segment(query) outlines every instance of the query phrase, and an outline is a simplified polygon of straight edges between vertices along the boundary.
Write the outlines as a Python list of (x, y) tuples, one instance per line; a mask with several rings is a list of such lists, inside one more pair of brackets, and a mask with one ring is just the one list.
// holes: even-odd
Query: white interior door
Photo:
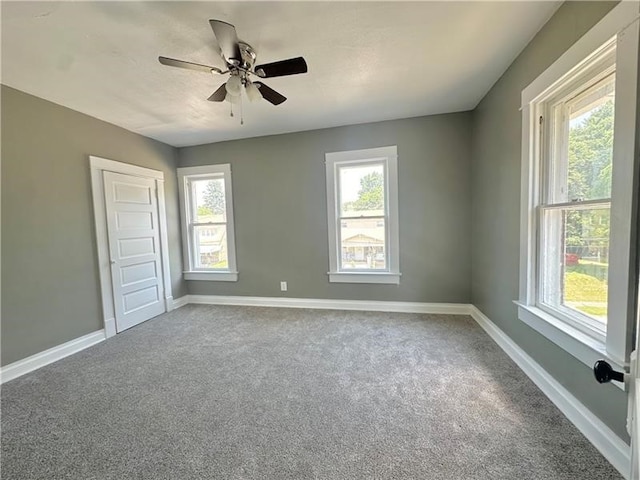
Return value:
[(105, 171), (103, 176), (107, 222), (107, 229), (114, 303), (116, 330), (120, 332), (151, 318), (165, 312), (164, 293), (161, 259), (158, 204), (155, 179), (139, 177)]
[[(640, 368), (638, 358), (638, 352), (640, 352), (640, 303), (636, 308), (635, 350), (630, 354), (630, 365), (629, 374), (625, 376), (625, 380), (628, 397), (627, 430), (630, 435), (631, 441), (631, 463), (630, 480), (640, 480), (640, 412)], [(639, 299), (640, 297), (640, 281), (636, 286), (636, 291)]]
[(636, 313), (636, 332), (635, 350), (631, 353), (630, 362), (630, 373), (625, 379), (627, 383), (628, 395), (628, 404), (627, 429), (631, 438), (631, 466), (630, 479), (635, 480), (640, 480), (640, 427), (639, 423), (640, 417), (640, 368), (638, 364), (638, 355), (640, 344), (640, 307)]
[(631, 468), (630, 479), (635, 480), (640, 479), (640, 458), (639, 454), (640, 444), (640, 429), (638, 423), (638, 415), (640, 411), (640, 383), (637, 358), (637, 351), (638, 346), (636, 341), (636, 349), (631, 355), (630, 373), (629, 378), (630, 382), (629, 395), (629, 403), (627, 424), (627, 428), (631, 437)]

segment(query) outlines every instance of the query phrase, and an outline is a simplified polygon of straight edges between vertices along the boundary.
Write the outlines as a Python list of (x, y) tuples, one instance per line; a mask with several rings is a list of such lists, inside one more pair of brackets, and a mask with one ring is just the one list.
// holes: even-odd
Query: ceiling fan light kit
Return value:
[(212, 29), (220, 48), (222, 58), (226, 65), (226, 70), (222, 70), (216, 67), (159, 56), (159, 62), (164, 65), (210, 73), (216, 75), (230, 74), (226, 83), (220, 86), (207, 100), (214, 102), (228, 101), (231, 105), (240, 103), (242, 109), (242, 93), (243, 87), (250, 102), (256, 102), (263, 98), (274, 105), (281, 105), (287, 98), (261, 82), (251, 82), (251, 75), (261, 78), (271, 78), (305, 73), (309, 70), (303, 57), (298, 57), (256, 66), (257, 52), (247, 43), (239, 40), (234, 26), (221, 20), (209, 20)]
[(224, 100), (232, 104), (239, 104), (241, 100), (241, 96), (239, 95), (230, 95), (228, 92), (225, 96)]
[(227, 82), (226, 81), (225, 87), (228, 94), (232, 96), (240, 96), (242, 92), (242, 81), (239, 75), (235, 74), (232, 74)]
[(256, 102), (263, 98), (258, 87), (254, 84), (252, 82), (248, 81), (247, 86), (246, 84), (245, 89), (248, 98), (249, 98), (250, 102)]

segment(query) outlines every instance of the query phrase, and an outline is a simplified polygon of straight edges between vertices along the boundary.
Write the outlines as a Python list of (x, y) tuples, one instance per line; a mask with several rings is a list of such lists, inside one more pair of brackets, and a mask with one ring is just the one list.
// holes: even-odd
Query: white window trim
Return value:
[[(632, 202), (634, 186), (634, 168), (639, 27), (640, 5), (636, 2), (621, 2), (522, 92), (522, 139), (520, 285), (518, 305), (518, 316), (522, 321), (590, 367), (598, 359), (605, 357), (618, 368), (627, 366), (632, 348), (632, 331), (634, 324), (634, 289), (636, 281), (632, 263), (634, 243), (632, 212)], [(539, 144), (536, 102), (580, 70), (582, 66), (599, 53), (599, 49), (616, 35), (616, 100), (615, 111), (614, 164), (612, 178), (610, 259), (609, 268), (614, 274), (609, 276), (608, 320), (606, 340), (588, 335), (549, 314), (536, 306), (537, 250), (536, 207), (539, 203)]]
[[(325, 153), (326, 173), (329, 256), (329, 270), (328, 274), (330, 283), (356, 283), (399, 284), (401, 275), (399, 265), (399, 239), (397, 146), (386, 146), (386, 147)], [(338, 243), (337, 221), (338, 215), (337, 192), (335, 188), (336, 170), (342, 163), (367, 162), (383, 160), (386, 164), (386, 183), (387, 189), (385, 196), (387, 203), (388, 225), (388, 242), (386, 246), (389, 264), (387, 271), (365, 272), (361, 271), (355, 272), (340, 271), (338, 257), (340, 250)]]
[[(178, 168), (177, 171), (180, 200), (181, 224), (183, 247), (183, 261), (186, 269), (183, 273), (184, 280), (221, 281), (234, 282), (238, 280), (238, 274), (236, 260), (235, 237), (231, 173), (231, 164), (218, 164), (202, 166)], [(192, 243), (189, 237), (189, 226), (190, 222), (189, 213), (186, 206), (188, 192), (185, 186), (189, 177), (208, 176), (213, 174), (222, 174), (225, 182), (225, 196), (227, 239), (228, 261), (229, 269), (211, 270), (194, 269), (192, 258)]]

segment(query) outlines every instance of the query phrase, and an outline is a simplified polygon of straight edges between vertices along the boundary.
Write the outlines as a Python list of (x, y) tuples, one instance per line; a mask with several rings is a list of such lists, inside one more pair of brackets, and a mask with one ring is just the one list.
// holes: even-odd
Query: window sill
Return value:
[[(594, 338), (582, 332), (550, 314), (536, 307), (525, 305), (517, 301), (513, 302), (518, 306), (518, 318), (526, 324), (592, 369), (596, 360), (605, 359), (617, 370), (625, 370), (623, 366), (612, 360), (607, 355), (605, 343)], [(624, 390), (624, 384), (617, 382), (612, 383)]]
[(357, 283), (380, 284), (392, 284), (399, 285), (401, 273), (378, 272), (380, 273), (358, 272), (329, 272), (329, 283)]
[(238, 279), (238, 272), (226, 272), (218, 271), (214, 272), (196, 271), (188, 271), (183, 272), (184, 280), (216, 281), (236, 282)]

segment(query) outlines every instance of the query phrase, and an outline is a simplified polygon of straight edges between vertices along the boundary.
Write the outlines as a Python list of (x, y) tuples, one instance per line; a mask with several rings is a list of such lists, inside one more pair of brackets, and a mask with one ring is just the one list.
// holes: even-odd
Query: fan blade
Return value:
[(226, 94), (226, 83), (220, 86), (207, 100), (209, 101), (216, 102), (221, 102), (225, 100)]
[(307, 73), (308, 70), (306, 62), (302, 56), (294, 58), (257, 66), (254, 69), (257, 75), (263, 78), (267, 78), (291, 75), (305, 73)]
[(164, 65), (194, 70), (210, 73), (213, 71), (217, 73), (222, 73), (222, 71), (216, 67), (199, 64), (170, 58), (161, 56), (158, 57), (160, 63)]
[(254, 82), (253, 84), (258, 87), (260, 92), (264, 99), (268, 101), (274, 105), (278, 105), (286, 101), (286, 97), (260, 82)]
[(225, 59), (229, 63), (236, 66), (242, 64), (242, 58), (238, 43), (238, 37), (234, 26), (226, 22), (211, 19), (209, 22)]

